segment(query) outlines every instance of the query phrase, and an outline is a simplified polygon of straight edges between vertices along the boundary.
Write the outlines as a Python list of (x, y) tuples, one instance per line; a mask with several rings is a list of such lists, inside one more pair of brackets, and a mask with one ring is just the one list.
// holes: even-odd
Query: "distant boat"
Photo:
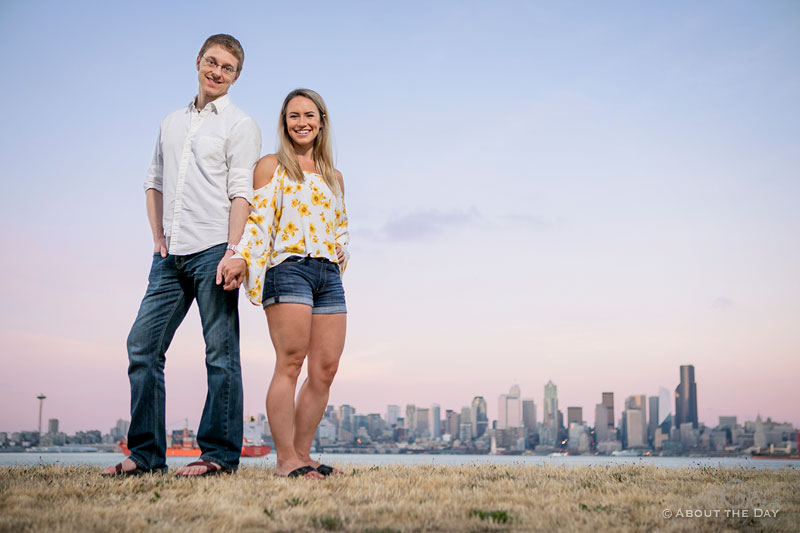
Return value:
[[(184, 428), (183, 433), (183, 438), (178, 440), (173, 437), (173, 441), (172, 446), (166, 448), (166, 456), (171, 457), (200, 457), (201, 451), (193, 437), (189, 433), (188, 429)], [(259, 457), (266, 456), (271, 450), (270, 445), (256, 445), (252, 444), (245, 438), (242, 445), (241, 454), (242, 457)], [(117, 444), (117, 445), (124, 455), (129, 456), (130, 452), (127, 446), (127, 438), (123, 437)]]

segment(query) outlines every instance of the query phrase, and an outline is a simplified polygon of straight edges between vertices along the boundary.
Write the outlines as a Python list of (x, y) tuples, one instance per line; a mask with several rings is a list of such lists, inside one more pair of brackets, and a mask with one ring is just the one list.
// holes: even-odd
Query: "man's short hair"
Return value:
[(216, 34), (209, 37), (204, 43), (200, 50), (198, 57), (200, 57), (211, 47), (217, 45), (222, 47), (232, 54), (238, 61), (238, 65), (237, 72), (241, 72), (244, 60), (244, 53), (242, 45), (237, 39), (230, 35), (226, 34)]

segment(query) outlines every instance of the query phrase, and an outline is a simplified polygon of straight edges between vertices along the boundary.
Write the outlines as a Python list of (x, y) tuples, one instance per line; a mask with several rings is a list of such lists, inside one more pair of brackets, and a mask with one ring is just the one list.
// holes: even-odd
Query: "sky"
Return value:
[[(544, 385), (551, 380), (558, 386), (559, 409), (580, 405), (590, 425), (603, 391), (615, 392), (618, 418), (626, 396), (676, 388), (681, 364), (695, 365), (700, 421), (714, 427), (722, 414), (752, 420), (757, 414), (800, 426), (800, 45), (800, 4), (794, 1), (750, 2), (306, 2), (164, 3), (2, 1), (0, 31), (6, 77), (0, 147), (4, 167), (0, 208), (3, 283), (0, 287), (0, 431), (36, 430), (40, 393), (46, 394), (42, 419), (58, 418), (63, 431), (107, 429), (130, 415), (125, 340), (145, 290), (152, 249), (142, 187), (161, 118), (191, 101), (198, 87), (194, 60), (207, 35), (230, 32), (242, 42), (246, 56), (242, 75), (229, 94), (261, 126), (264, 154), (274, 152), (278, 112), (285, 94), (297, 87), (316, 89), (326, 100), (335, 139), (337, 166), (344, 175), (353, 254), (344, 279), (348, 308), (347, 343), (329, 403), (354, 405), (359, 413), (386, 413), (386, 404), (430, 406), (459, 410), (478, 394), (487, 400), (490, 419), (497, 418), (497, 398), (515, 384), (541, 408)], [(167, 351), (167, 427), (198, 426), (206, 391), (203, 341), (195, 307)], [(263, 311), (240, 296), (245, 415), (261, 414), (274, 360)]]

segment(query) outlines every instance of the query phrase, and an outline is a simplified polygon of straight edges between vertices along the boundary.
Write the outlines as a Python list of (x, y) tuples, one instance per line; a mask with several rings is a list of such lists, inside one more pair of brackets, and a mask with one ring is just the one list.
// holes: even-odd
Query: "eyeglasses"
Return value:
[(232, 76), (236, 73), (236, 69), (229, 65), (220, 65), (214, 58), (204, 56), (202, 59), (204, 64), (212, 69), (216, 69), (216, 67), (220, 67), (223, 74), (228, 76)]

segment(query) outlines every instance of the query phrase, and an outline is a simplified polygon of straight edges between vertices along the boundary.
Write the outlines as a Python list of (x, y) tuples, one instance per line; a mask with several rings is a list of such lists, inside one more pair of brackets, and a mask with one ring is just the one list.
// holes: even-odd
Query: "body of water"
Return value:
[[(672, 468), (686, 467), (759, 468), (773, 469), (788, 468), (800, 468), (800, 460), (756, 459), (745, 457), (625, 457), (603, 456), (502, 456), (481, 455), (371, 454), (323, 454), (312, 456), (321, 462), (343, 468), (355, 466), (422, 465), (448, 466), (482, 464), (513, 465), (540, 465), (573, 466), (647, 465)], [(122, 461), (125, 456), (120, 453), (0, 453), (0, 466), (68, 465), (110, 466)], [(258, 458), (242, 458), (241, 466), (259, 466), (272, 469), (275, 465), (276, 455), (272, 453), (267, 456)], [(173, 470), (196, 459), (189, 457), (167, 457), (167, 463)]]

